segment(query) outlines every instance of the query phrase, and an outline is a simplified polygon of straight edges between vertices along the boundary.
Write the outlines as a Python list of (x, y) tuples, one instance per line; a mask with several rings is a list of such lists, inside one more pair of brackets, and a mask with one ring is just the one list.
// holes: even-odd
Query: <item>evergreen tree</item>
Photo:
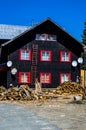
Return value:
[(84, 28), (82, 38), (83, 45), (84, 43), (86, 46), (86, 22), (84, 22)]

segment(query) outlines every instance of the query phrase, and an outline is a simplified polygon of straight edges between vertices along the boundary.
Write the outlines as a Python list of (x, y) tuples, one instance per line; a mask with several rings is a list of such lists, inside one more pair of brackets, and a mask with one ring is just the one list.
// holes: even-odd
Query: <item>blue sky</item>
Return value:
[(84, 23), (86, 20), (86, 0), (0, 0), (0, 24), (4, 24), (19, 25), (25, 25), (31, 26), (32, 19), (33, 21), (34, 19), (34, 23), (37, 24), (42, 21), (49, 17), (58, 24), (62, 27), (69, 33), (78, 40), (81, 41), (83, 41), (82, 40), (81, 36), (84, 28)]

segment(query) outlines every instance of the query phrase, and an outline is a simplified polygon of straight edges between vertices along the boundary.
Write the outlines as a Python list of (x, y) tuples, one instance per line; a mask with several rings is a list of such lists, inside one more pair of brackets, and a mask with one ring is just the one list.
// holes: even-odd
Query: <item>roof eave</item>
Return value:
[(7, 42), (6, 42), (1, 45), (2, 47), (6, 46), (18, 38), (19, 38), (30, 31), (33, 30), (45, 22), (49, 21), (53, 23), (55, 25), (61, 30), (69, 36), (79, 44), (81, 44), (83, 46), (81, 43), (82, 42), (80, 42), (76, 39), (70, 34), (66, 31), (60, 26), (50, 18), (48, 16), (48, 18), (38, 24), (34, 26), (29, 29), (28, 29), (19, 35), (12, 39)]

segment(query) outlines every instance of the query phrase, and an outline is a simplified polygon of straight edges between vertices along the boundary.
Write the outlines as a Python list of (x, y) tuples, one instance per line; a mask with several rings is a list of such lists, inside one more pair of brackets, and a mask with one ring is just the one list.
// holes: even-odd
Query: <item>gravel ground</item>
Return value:
[(19, 103), (21, 104), (25, 107), (33, 112), (38, 116), (44, 118), (49, 122), (54, 125), (60, 127), (58, 128), (62, 128), (62, 130), (86, 130), (86, 100), (78, 102), (73, 102), (73, 96), (68, 96), (64, 97), (58, 97), (60, 98), (45, 101), (41, 101), (37, 102), (39, 101), (29, 102), (23, 102)]
[(48, 122), (44, 119), (35, 115), (34, 113), (25, 108), (24, 107), (12, 102), (11, 103), (9, 102), (0, 102), (0, 130), (61, 130), (61, 129), (55, 126)]

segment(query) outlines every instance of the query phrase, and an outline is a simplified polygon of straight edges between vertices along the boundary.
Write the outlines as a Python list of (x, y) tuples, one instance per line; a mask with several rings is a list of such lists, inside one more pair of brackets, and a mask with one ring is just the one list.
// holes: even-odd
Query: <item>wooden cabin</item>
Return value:
[(33, 27), (28, 28), (28, 29), (19, 35), (12, 39), (6, 42), (1, 44), (1, 56), (0, 60), (1, 64), (6, 63), (11, 60), (13, 66), (7, 67), (7, 63), (6, 65), (6, 69), (3, 70), (5, 71), (0, 71), (0, 85), (5, 85), (3, 86), (10, 87), (11, 85), (15, 86), (18, 86), (22, 84), (27, 84), (32, 87), (34, 87), (35, 78), (36, 79), (37, 79), (41, 82), (43, 87), (46, 88), (50, 88), (57, 87), (57, 86), (65, 81), (76, 81), (76, 77), (81, 75), (80, 74), (80, 66), (74, 67), (72, 65), (72, 61), (77, 60), (79, 56), (80, 57), (83, 50), (82, 44), (67, 32), (49, 18), (47, 18), (47, 19), (37, 25)]

